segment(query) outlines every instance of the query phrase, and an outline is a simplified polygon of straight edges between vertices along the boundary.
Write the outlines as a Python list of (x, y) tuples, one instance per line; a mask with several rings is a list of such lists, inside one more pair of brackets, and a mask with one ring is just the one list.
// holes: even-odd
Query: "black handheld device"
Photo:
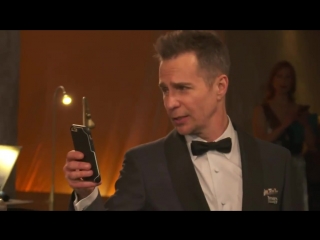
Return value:
[(101, 178), (97, 161), (97, 159), (94, 146), (92, 137), (90, 129), (88, 127), (81, 125), (72, 124), (71, 128), (70, 129), (73, 142), (74, 146), (74, 150), (81, 152), (85, 155), (82, 161), (87, 162), (91, 164), (91, 170), (93, 171), (93, 175), (92, 176), (83, 178), (84, 181), (92, 181), (98, 183), (101, 181)]

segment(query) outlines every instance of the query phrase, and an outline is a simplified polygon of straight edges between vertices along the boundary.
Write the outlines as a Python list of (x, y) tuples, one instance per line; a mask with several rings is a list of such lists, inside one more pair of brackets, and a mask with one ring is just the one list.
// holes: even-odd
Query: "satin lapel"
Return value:
[(205, 198), (191, 159), (184, 136), (179, 135), (174, 129), (167, 137), (165, 141), (165, 152), (168, 168), (172, 181), (173, 186), (182, 205), (184, 210), (191, 211), (210, 211), (210, 209)]
[(242, 202), (243, 211), (258, 211), (264, 209), (263, 198), (263, 191), (264, 187), (263, 180), (263, 174), (262, 165), (258, 150), (258, 145), (254, 138), (242, 130), (234, 124), (233, 125), (236, 131), (237, 131), (240, 149), (242, 167), (243, 185), (243, 204)]

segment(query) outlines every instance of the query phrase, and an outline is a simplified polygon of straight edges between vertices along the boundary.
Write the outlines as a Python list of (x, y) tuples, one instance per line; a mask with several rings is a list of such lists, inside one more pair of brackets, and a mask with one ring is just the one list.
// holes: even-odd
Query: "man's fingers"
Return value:
[(78, 151), (72, 150), (73, 151), (69, 151), (67, 154), (67, 158), (66, 156), (67, 163), (69, 161), (79, 160), (83, 159), (84, 156), (83, 153)]
[(63, 169), (65, 173), (65, 177), (68, 181), (69, 184), (71, 188), (76, 189), (89, 189), (101, 185), (101, 183), (98, 183), (87, 181), (82, 180), (83, 178), (92, 176), (93, 175), (93, 171), (91, 169), (91, 164), (86, 162), (81, 161), (84, 157), (83, 153), (73, 150), (69, 152), (68, 151), (66, 159), (66, 163), (63, 168)]
[(72, 162), (67, 162), (64, 168), (64, 169), (68, 171), (85, 170), (90, 170), (91, 168), (91, 164), (86, 162), (76, 161), (70, 161)]
[(92, 170), (87, 170), (89, 171), (82, 170), (84, 171), (74, 171), (68, 172), (66, 177), (71, 180), (77, 180), (85, 177), (89, 177), (92, 176), (93, 172)]

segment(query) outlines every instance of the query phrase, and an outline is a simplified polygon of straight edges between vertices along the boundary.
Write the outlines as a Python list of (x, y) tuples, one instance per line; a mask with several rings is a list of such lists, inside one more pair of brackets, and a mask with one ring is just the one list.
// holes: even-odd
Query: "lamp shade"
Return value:
[(13, 168), (20, 153), (22, 147), (20, 146), (0, 145), (0, 191), (2, 191), (6, 183), (6, 182), (10, 175)]

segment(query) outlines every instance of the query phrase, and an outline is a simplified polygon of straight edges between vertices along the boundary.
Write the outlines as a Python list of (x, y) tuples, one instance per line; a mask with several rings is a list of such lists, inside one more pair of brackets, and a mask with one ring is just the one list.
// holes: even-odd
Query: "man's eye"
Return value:
[(164, 93), (168, 92), (168, 88), (161, 88), (161, 91)]
[(179, 86), (178, 89), (181, 90), (186, 90), (188, 88), (185, 86)]

